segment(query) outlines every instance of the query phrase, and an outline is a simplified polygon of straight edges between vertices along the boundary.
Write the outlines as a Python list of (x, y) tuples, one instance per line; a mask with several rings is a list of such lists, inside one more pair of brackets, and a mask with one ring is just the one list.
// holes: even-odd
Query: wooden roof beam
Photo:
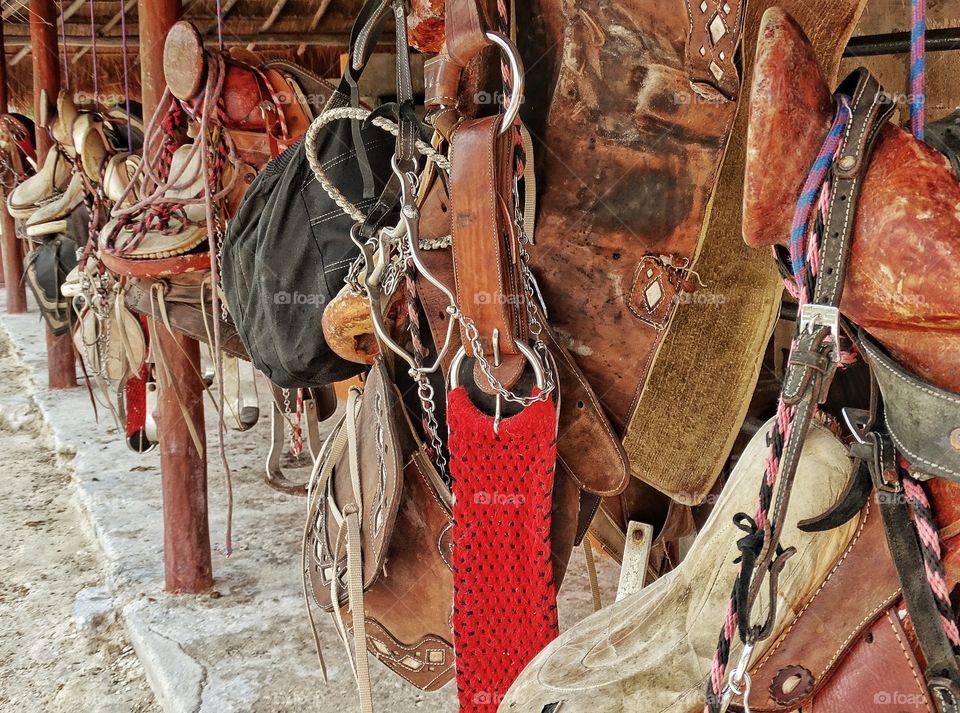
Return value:
[[(122, 12), (117, 12), (103, 27), (97, 34), (97, 41), (99, 46), (102, 36), (111, 31), (121, 22), (122, 16)], [(91, 51), (92, 45), (88, 44), (87, 46), (80, 49), (74, 56), (70, 62), (74, 64), (88, 52)], [(137, 0), (126, 0), (123, 11), (129, 13), (137, 5)], [(135, 33), (131, 33), (133, 36)]]
[[(313, 33), (317, 28), (332, 2), (332, 0), (322, 0), (317, 10), (312, 18), (308, 30)], [(298, 57), (302, 57), (306, 51), (307, 45), (305, 44), (300, 44), (297, 49), (296, 53)]]
[(2, 19), (6, 20), (26, 9), (28, 0), (12, 0), (6, 8), (2, 12)]
[[(276, 1), (269, 15), (262, 24), (260, 28), (260, 32), (266, 32), (270, 30), (287, 4), (289, 0), (276, 0)], [(254, 50), (256, 43), (250, 43), (247, 47), (250, 51)]]

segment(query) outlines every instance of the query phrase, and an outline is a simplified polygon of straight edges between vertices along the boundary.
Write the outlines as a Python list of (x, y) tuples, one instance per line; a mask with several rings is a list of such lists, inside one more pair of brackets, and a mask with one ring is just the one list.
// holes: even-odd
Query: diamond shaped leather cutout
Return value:
[(731, 8), (729, 4), (728, 3), (724, 3), (723, 7), (722, 7), (724, 14), (728, 14), (731, 12)]
[(721, 40), (726, 33), (726, 28), (722, 19), (718, 13), (709, 24), (709, 29), (711, 40), (714, 45)]
[(712, 61), (709, 66), (710, 70), (719, 82), (722, 78), (724, 73), (721, 67), (714, 61)]
[(700, 11), (704, 14), (707, 10), (708, 6), (707, 2), (703, 1), (700, 5)]

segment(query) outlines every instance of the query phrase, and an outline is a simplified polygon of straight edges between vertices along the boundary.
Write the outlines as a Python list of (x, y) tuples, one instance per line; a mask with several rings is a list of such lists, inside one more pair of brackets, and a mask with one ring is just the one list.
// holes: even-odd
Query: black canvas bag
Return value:
[[(343, 288), (345, 276), (358, 251), (349, 234), (354, 222), (335, 204), (317, 182), (307, 160), (303, 139), (269, 163), (251, 185), (229, 227), (222, 255), (222, 282), (227, 306), (253, 364), (278, 386), (289, 388), (322, 386), (363, 372), (364, 365), (348, 362), (333, 354), (325, 342), (321, 327), (323, 307)], [(374, 203), (391, 175), (390, 160), (395, 142), (391, 135), (371, 125), (361, 131), (374, 182), (374, 195), (365, 197), (359, 162), (352, 142), (351, 121), (330, 124), (318, 151), (335, 185), (362, 210)]]
[[(341, 291), (348, 269), (360, 251), (349, 235), (354, 223), (319, 185), (306, 157), (305, 138), (270, 162), (252, 183), (229, 227), (222, 253), (222, 283), (226, 304), (253, 364), (275, 384), (285, 388), (319, 387), (351, 377), (365, 370), (365, 365), (349, 362), (332, 353), (325, 341), (320, 323), (324, 306)], [(327, 176), (344, 196), (368, 217), (359, 232), (364, 239), (373, 235), (378, 227), (398, 220), (398, 184), (390, 164), (398, 141), (388, 132), (368, 122), (345, 120), (326, 124), (317, 138), (317, 153)], [(367, 0), (352, 29), (349, 62), (325, 108), (359, 107), (358, 81), (385, 25), (392, 15), (392, 5), (381, 0)], [(412, 97), (398, 97), (400, 108), (412, 111)], [(398, 38), (398, 59), (406, 49), (405, 38)]]

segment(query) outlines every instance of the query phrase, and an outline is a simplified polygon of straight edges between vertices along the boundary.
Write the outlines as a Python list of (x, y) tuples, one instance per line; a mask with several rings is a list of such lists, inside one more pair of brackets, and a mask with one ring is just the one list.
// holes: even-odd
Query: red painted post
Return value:
[[(47, 102), (56, 102), (60, 87), (60, 68), (58, 52), (57, 19), (57, 9), (54, 0), (30, 0), (30, 28), (33, 58), (35, 106), (36, 116), (41, 116), (41, 104), (45, 93)], [(53, 389), (71, 388), (77, 385), (75, 356), (71, 334), (55, 337), (48, 329), (46, 335), (48, 371), (48, 388)], [(53, 141), (46, 132), (38, 130), (38, 160), (42, 162)]]
[[(2, 259), (2, 283), (6, 290), (6, 309), (9, 314), (21, 314), (27, 311), (25, 288), (22, 278), (23, 272), (23, 265), (21, 249), (16, 233), (15, 221), (9, 214), (6, 207), (7, 192), (1, 192), (2, 205), (0, 209), (0, 259)], [(0, 112), (9, 112), (9, 99), (7, 75), (7, 61), (4, 43), (4, 25), (0, 21)]]
[[(205, 455), (196, 450), (185, 419), (191, 420), (200, 436), (204, 440), (203, 387), (200, 377), (200, 352), (198, 343), (184, 336), (173, 336), (162, 327), (150, 337), (160, 342), (173, 383), (168, 389), (161, 386), (158, 402), (158, 412), (163, 498), (165, 580), (166, 591), (177, 593), (197, 593), (210, 589), (213, 583), (207, 504), (207, 472)], [(181, 0), (138, 0), (140, 40), (142, 97), (145, 117), (151, 116), (162, 97), (165, 87), (162, 62), (164, 41), (168, 30), (179, 18), (182, 12)]]

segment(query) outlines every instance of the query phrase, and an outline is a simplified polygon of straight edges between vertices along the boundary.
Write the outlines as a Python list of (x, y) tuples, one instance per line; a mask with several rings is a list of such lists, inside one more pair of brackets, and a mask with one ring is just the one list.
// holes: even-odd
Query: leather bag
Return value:
[(71, 327), (72, 312), (69, 299), (62, 296), (60, 289), (67, 276), (77, 265), (76, 242), (67, 237), (60, 235), (44, 242), (30, 251), (24, 261), (24, 278), (33, 293), (42, 314), (52, 333), (57, 336), (67, 333)]
[[(451, 563), (452, 504), (450, 494), (408, 421), (398, 392), (381, 358), (371, 368), (362, 395), (356, 387), (350, 390), (346, 412), (320, 453), (311, 483), (303, 553), (304, 583), (318, 607), (332, 614), (362, 682), (365, 678), (367, 651), (408, 682), (424, 690), (437, 690), (455, 675), (451, 625), (453, 581)], [(369, 696), (369, 677), (361, 688), (362, 696)], [(362, 617), (363, 626), (354, 625)]]

